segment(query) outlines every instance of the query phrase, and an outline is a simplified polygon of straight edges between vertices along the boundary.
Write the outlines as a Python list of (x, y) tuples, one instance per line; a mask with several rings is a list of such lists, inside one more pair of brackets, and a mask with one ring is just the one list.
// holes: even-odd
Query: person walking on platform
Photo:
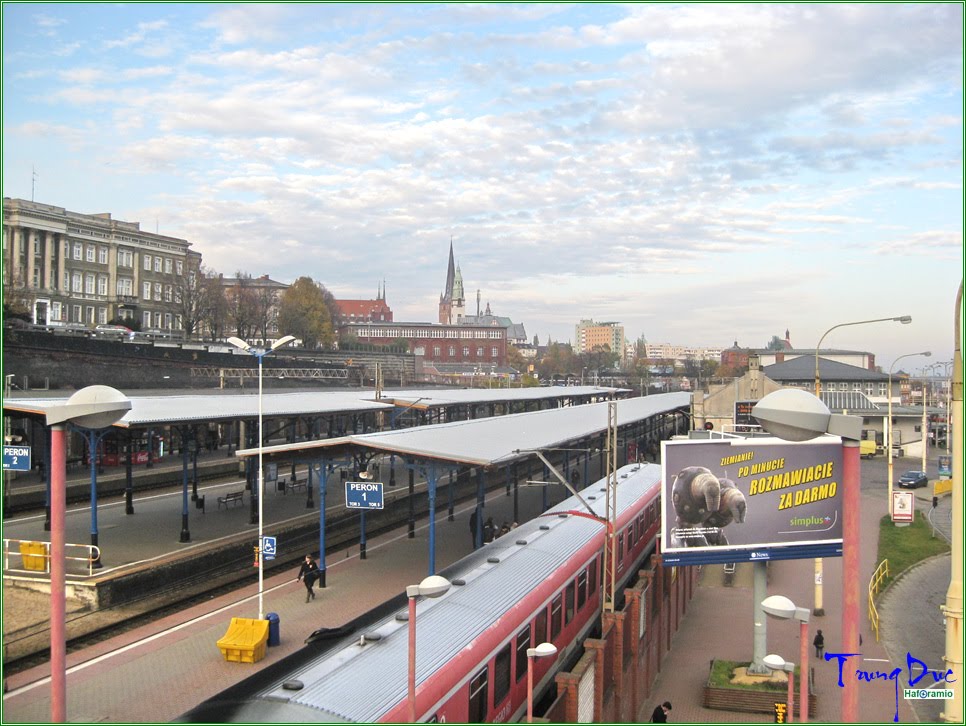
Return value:
[(313, 588), (315, 583), (319, 577), (319, 567), (311, 555), (307, 554), (298, 574), (297, 581), (303, 581), (306, 588), (306, 603), (315, 598), (316, 596)]
[(815, 654), (816, 658), (821, 658), (823, 653), (824, 647), (824, 637), (821, 629), (819, 629), (813, 641), (813, 644), (815, 648)]
[(654, 709), (652, 715), (651, 722), (658, 723), (668, 723), (668, 715), (672, 708), (671, 702), (665, 701)]

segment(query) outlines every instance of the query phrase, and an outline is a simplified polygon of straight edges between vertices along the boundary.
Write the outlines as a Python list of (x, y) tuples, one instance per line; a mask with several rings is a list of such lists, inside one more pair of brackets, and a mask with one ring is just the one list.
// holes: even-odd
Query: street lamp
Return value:
[[(892, 390), (892, 376), (896, 363), (901, 360), (908, 357), (918, 356), (931, 357), (931, 351), (923, 351), (925, 352), (907, 354), (897, 357), (890, 366), (888, 378), (888, 416), (886, 436), (888, 469), (888, 475), (887, 506), (891, 521), (894, 512), (893, 499), (893, 440), (892, 401), (893, 388)], [(925, 447), (925, 431), (923, 431), (923, 444)]]
[(425, 597), (434, 598), (440, 597), (448, 591), (451, 585), (449, 581), (441, 576), (432, 575), (425, 578), (417, 585), (407, 586), (406, 593), (409, 600), (408, 619), (408, 633), (409, 637), (408, 658), (408, 688), (409, 722), (415, 724), (417, 720), (416, 705), (416, 660), (415, 656), (416, 634), (416, 598), (421, 595)]
[[(821, 398), (821, 389), (819, 365), (819, 354), (822, 343), (827, 335), (834, 330), (841, 327), (873, 323), (894, 321), (903, 324), (908, 324), (913, 321), (910, 315), (850, 322), (834, 325), (823, 333), (815, 350), (815, 366), (814, 370), (815, 382), (815, 396)], [(815, 558), (814, 563), (814, 601), (813, 614), (820, 616), (824, 615), (823, 598), (823, 563), (822, 558)]]
[[(800, 624), (800, 662), (801, 666), (800, 685), (800, 721), (804, 723), (808, 721), (808, 681), (808, 630), (809, 612), (807, 608), (799, 608), (787, 597), (780, 595), (772, 595), (761, 601), (761, 609), (769, 616), (780, 619), (797, 619)], [(789, 708), (791, 718), (791, 704)]]
[[(752, 408), (752, 414), (769, 434), (791, 441), (806, 441), (827, 433), (841, 437), (843, 446), (842, 470), (843, 554), (842, 629), (844, 652), (859, 653), (860, 576), (859, 569), (860, 524), (860, 471), (859, 446), (862, 422), (861, 417), (831, 413), (821, 400), (801, 389), (780, 389), (765, 396)], [(855, 663), (850, 660), (843, 666), (842, 722), (853, 722), (857, 721), (858, 699)]]
[(94, 385), (82, 389), (73, 394), (65, 404), (46, 409), (46, 422), (51, 428), (51, 460), (50, 481), (51, 487), (50, 606), (51, 721), (60, 723), (66, 721), (66, 506), (66, 424), (70, 422), (77, 426), (92, 429), (106, 428), (118, 421), (131, 409), (131, 402), (119, 391), (108, 386)]
[(240, 338), (234, 337), (227, 338), (227, 342), (256, 357), (258, 361), (258, 471), (258, 491), (257, 495), (258, 507), (257, 517), (258, 523), (258, 620), (264, 620), (263, 595), (264, 588), (263, 551), (263, 505), (264, 483), (263, 456), (262, 449), (264, 444), (263, 431), (263, 358), (283, 346), (295, 340), (295, 336), (287, 335), (275, 341), (270, 348), (262, 350), (256, 349)]
[(532, 723), (533, 717), (533, 675), (534, 659), (544, 657), (554, 656), (558, 650), (556, 646), (548, 642), (544, 642), (533, 648), (528, 648), (526, 652), (528, 660), (527, 687), (527, 723)]
[[(794, 663), (786, 661), (779, 655), (769, 654), (764, 657), (763, 662), (765, 666), (774, 671), (785, 671), (788, 675), (788, 684), (787, 705), (788, 711), (786, 715), (786, 722), (790, 723), (794, 721)], [(803, 673), (807, 665), (803, 664)]]

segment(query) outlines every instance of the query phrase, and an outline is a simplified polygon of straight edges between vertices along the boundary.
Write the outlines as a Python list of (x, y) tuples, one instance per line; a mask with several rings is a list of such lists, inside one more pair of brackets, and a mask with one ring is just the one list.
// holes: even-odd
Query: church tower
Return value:
[(445, 287), (443, 292), (440, 296), (439, 307), (439, 324), (459, 324), (465, 315), (465, 299), (462, 276), (459, 268), (455, 263), (452, 239), (451, 239)]

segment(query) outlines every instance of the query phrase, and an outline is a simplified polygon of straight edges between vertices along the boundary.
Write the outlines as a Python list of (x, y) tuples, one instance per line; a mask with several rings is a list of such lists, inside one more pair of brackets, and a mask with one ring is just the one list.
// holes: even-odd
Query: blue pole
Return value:
[(431, 576), (435, 574), (435, 509), (437, 478), (436, 466), (435, 463), (430, 463), (427, 472), (429, 515), (429, 570), (428, 574)]
[[(91, 545), (97, 547), (98, 543), (97, 502), (96, 475), (96, 458), (97, 448), (100, 438), (97, 432), (92, 430), (85, 430), (84, 435), (88, 443), (90, 457), (91, 485)], [(99, 556), (90, 563), (96, 568), (102, 567)]]
[(318, 464), (319, 488), (319, 510), (320, 524), (319, 547), (319, 560), (320, 572), (319, 587), (326, 587), (326, 556), (325, 541), (326, 493), (328, 473), (328, 467), (324, 459)]
[(366, 550), (366, 511), (361, 509), (360, 514), (360, 559), (363, 560), (367, 559)]
[(188, 460), (187, 437), (183, 426), (179, 431), (181, 437), (182, 461), (183, 496), (182, 519), (182, 528), (179, 541), (183, 543), (190, 541), (190, 533), (188, 525)]

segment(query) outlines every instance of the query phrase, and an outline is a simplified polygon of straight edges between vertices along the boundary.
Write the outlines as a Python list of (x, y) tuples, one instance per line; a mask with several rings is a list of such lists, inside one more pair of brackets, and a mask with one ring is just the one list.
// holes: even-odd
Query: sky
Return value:
[(871, 351), (886, 370), (897, 356), (931, 350), (932, 359), (911, 356), (899, 365), (908, 371), (952, 358), (956, 293), (963, 276), (963, 8), (961, 4), (229, 4), (85, 4), (3, 3), (3, 195), (141, 223), (142, 229), (187, 239), (211, 270), (231, 276), (240, 271), (289, 283), (306, 274), (341, 298), (374, 298), (383, 281), (396, 321), (436, 322), (451, 239), (463, 277), (469, 314), (480, 304), (525, 325), (529, 336), (569, 342), (579, 319), (621, 322), (629, 340), (711, 347), (762, 347), (788, 329), (793, 346), (813, 350), (828, 329), (841, 323), (911, 314), (912, 325), (884, 322), (838, 328), (822, 346)]

